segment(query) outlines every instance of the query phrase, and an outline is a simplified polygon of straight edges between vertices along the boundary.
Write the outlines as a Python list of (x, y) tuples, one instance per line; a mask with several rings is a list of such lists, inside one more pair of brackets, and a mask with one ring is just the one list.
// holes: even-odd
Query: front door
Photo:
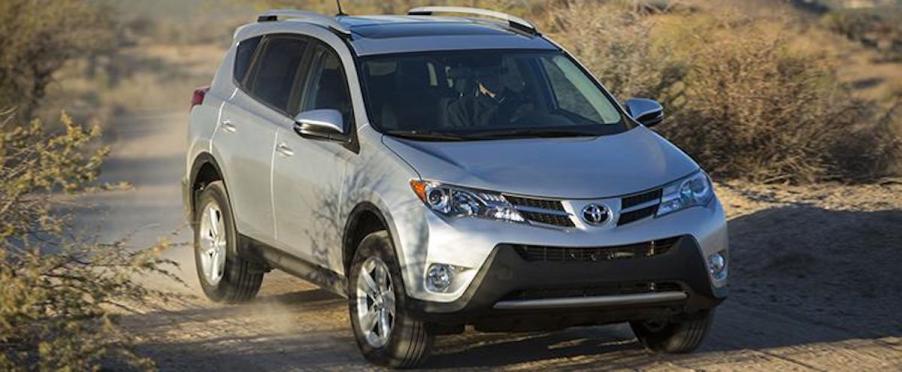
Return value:
[[(343, 185), (348, 167), (348, 162), (355, 154), (339, 142), (301, 137), (289, 127), (279, 129), (273, 171), (273, 193), (279, 244), (281, 248), (304, 260), (335, 271), (340, 271), (342, 257), (334, 252), (341, 252), (341, 235), (344, 227), (340, 219), (343, 194)], [(353, 128), (353, 115), (347, 82), (340, 58), (330, 47), (317, 42), (311, 48), (310, 68), (301, 90), (299, 112), (317, 109), (334, 109), (341, 112), (347, 128)]]

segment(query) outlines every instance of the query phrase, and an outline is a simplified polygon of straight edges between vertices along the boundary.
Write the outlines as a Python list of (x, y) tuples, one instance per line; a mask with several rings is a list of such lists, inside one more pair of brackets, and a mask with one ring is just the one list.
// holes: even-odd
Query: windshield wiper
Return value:
[(385, 134), (386, 134), (403, 138), (421, 140), (444, 141), (458, 141), (467, 139), (467, 137), (452, 133), (442, 132), (407, 130), (394, 130), (392, 131), (386, 131)]
[(480, 131), (465, 133), (438, 132), (430, 131), (404, 130), (385, 131), (386, 134), (403, 138), (419, 140), (444, 141), (459, 141), (516, 138), (552, 138), (575, 137), (594, 137), (602, 135), (593, 130), (588, 130), (584, 128), (579, 129), (555, 128), (515, 128), (513, 129), (507, 129)]
[(475, 133), (472, 134), (472, 137), (486, 138), (527, 138), (531, 137), (542, 138), (571, 137), (595, 137), (601, 135), (595, 131), (583, 129), (547, 128), (525, 128), (521, 129), (511, 129), (487, 131)]

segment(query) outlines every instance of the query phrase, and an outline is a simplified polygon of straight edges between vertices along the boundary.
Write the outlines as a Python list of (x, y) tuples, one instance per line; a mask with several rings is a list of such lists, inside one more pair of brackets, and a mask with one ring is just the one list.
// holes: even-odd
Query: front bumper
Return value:
[[(718, 252), (729, 260), (727, 227), (724, 211), (716, 197), (708, 206), (691, 208), (659, 217), (644, 219), (624, 226), (578, 227), (571, 229), (553, 229), (474, 218), (444, 219), (429, 211), (416, 199), (395, 209), (406, 213), (394, 215), (393, 234), (401, 262), (407, 296), (417, 300), (439, 304), (457, 302), (477, 284), (473, 283), (478, 273), (491, 264), (490, 257), (496, 255), (500, 246), (507, 244), (574, 248), (619, 246), (683, 236), (691, 237), (696, 243), (698, 265), (705, 265), (705, 259)], [(454, 284), (446, 292), (438, 293), (426, 289), (424, 284), (427, 270), (431, 264), (443, 264), (452, 265), (458, 269)], [(728, 278), (717, 279), (708, 277), (711, 291), (726, 287)], [(571, 210), (579, 210), (580, 203), (567, 208)], [(614, 261), (618, 265), (624, 261)]]
[(464, 293), (454, 301), (445, 303), (419, 300), (412, 300), (408, 307), (417, 317), (444, 324), (473, 324), (484, 330), (539, 329), (586, 324), (598, 324), (676, 315), (712, 308), (721, 302), (727, 294), (726, 286), (719, 288), (712, 286), (699, 244), (691, 235), (678, 236), (665, 253), (649, 256), (615, 260), (547, 261), (527, 259), (515, 245), (501, 244), (495, 247)]

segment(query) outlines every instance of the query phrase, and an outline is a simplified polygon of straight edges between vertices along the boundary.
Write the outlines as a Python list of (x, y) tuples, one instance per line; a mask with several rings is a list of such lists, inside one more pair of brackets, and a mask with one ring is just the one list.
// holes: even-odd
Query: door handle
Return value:
[(225, 131), (233, 133), (237, 131), (237, 127), (229, 120), (226, 120), (222, 122), (223, 129), (225, 130)]
[(283, 143), (279, 143), (276, 147), (276, 151), (283, 155), (287, 157), (294, 155), (294, 153), (292, 149), (285, 144)]

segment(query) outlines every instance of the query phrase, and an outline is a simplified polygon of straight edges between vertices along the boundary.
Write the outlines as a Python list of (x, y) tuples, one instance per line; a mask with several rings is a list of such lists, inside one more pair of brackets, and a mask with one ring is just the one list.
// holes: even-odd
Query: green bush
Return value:
[(71, 231), (66, 231), (68, 216), (60, 213), (60, 192), (74, 192), (94, 180), (107, 149), (95, 143), (100, 133), (96, 128), (87, 130), (63, 114), (61, 121), (64, 131), (46, 134), (40, 122), (34, 121), (29, 125), (16, 125), (7, 114), (6, 120), (0, 120), (0, 227), (0, 362), (0, 370), (94, 370), (109, 362), (149, 369), (152, 362), (133, 353), (130, 348), (131, 338), (116, 327), (115, 312), (143, 302), (149, 297), (167, 299), (169, 294), (146, 288), (141, 282), (141, 275), (160, 274), (176, 279), (166, 269), (175, 263), (158, 258), (162, 246), (130, 252), (122, 243), (106, 246), (87, 243), (70, 238)]

